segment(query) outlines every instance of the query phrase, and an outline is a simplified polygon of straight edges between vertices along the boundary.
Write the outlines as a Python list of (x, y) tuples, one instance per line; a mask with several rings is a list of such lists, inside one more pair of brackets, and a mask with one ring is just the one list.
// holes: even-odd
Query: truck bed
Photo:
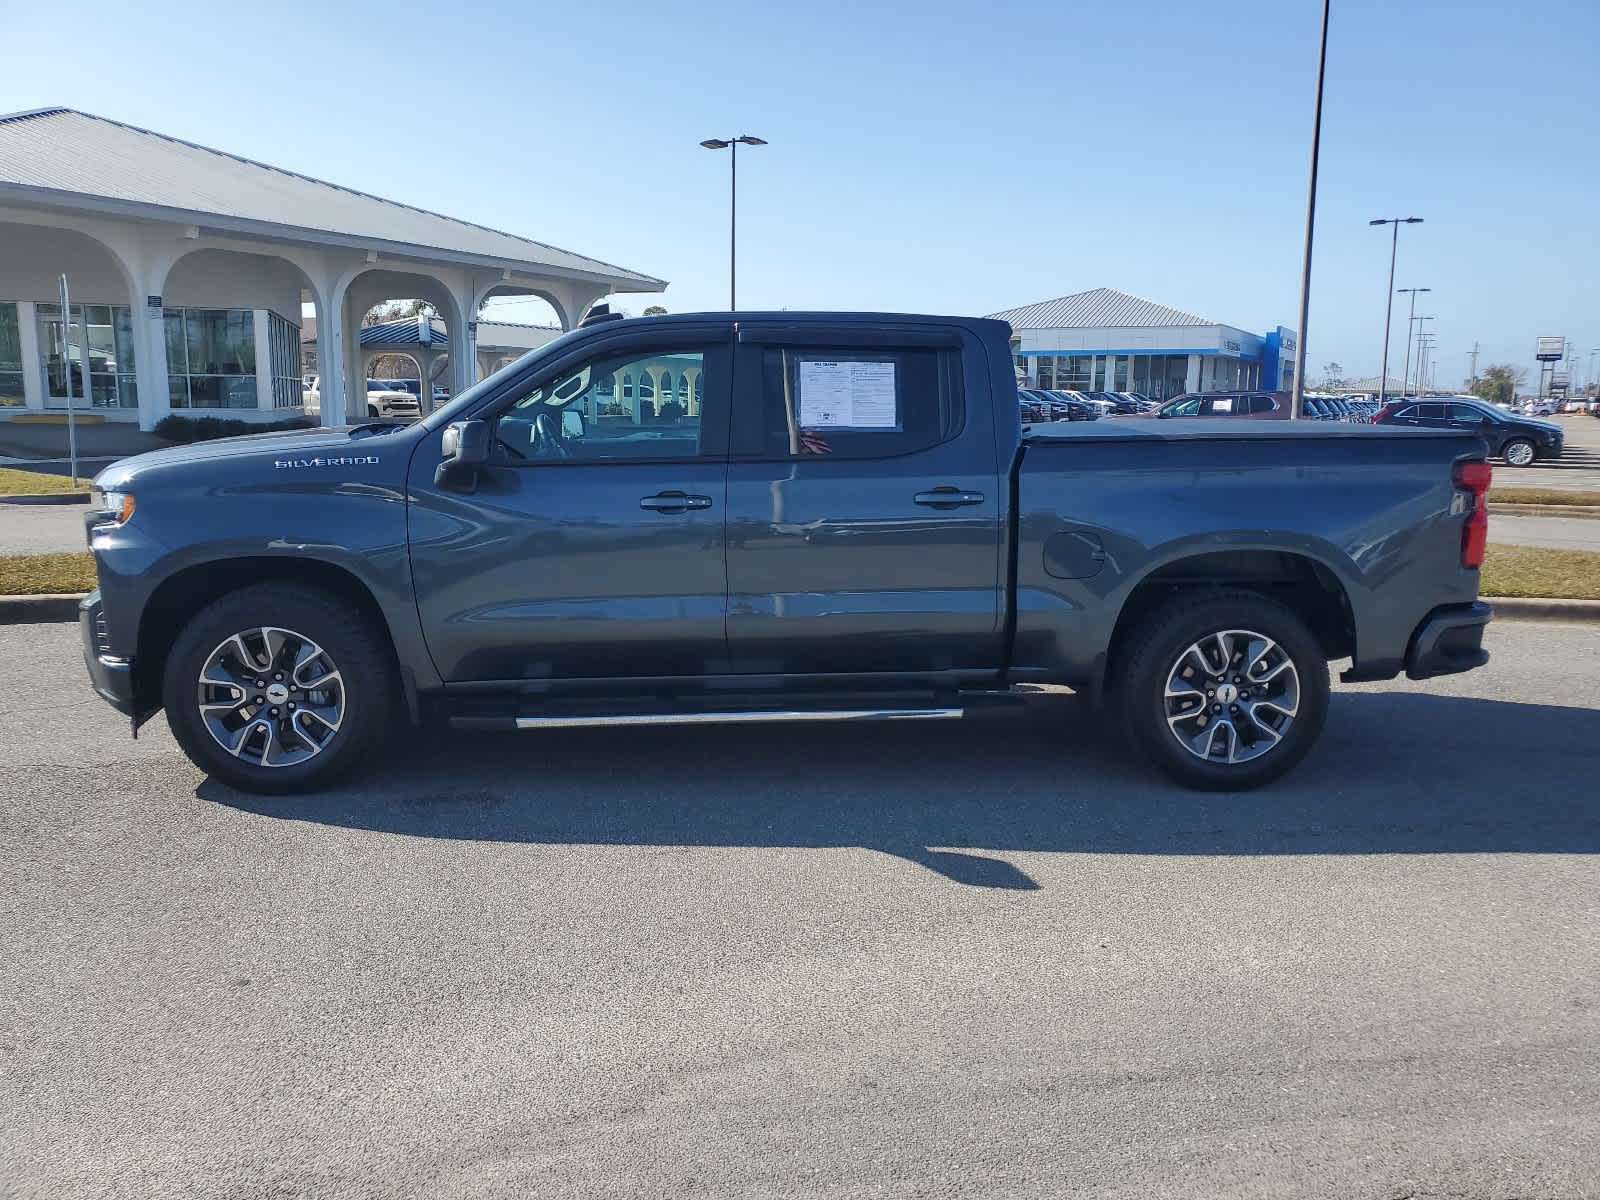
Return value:
[(1458, 459), (1482, 457), (1482, 441), (1469, 433), (1303, 422), (1111, 419), (1026, 428), (1013, 470), (1015, 507), (1014, 676), (1064, 677), (1093, 684), (1101, 677), (1118, 620), (1134, 590), (1171, 569), (1188, 582), (1204, 581), (1208, 560), (1233, 581), (1245, 570), (1266, 583), (1313, 580), (1327, 594), (1330, 624), (1342, 617), (1361, 637), (1330, 648), (1355, 660), (1347, 678), (1388, 678), (1402, 669), (1410, 636), (1434, 606), (1475, 600), (1479, 573), (1460, 566), (1461, 527), (1466, 514), (1451, 478)]

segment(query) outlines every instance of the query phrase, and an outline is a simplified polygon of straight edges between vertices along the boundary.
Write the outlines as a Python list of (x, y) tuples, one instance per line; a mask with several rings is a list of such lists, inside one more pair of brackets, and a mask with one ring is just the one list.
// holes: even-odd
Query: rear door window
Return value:
[(958, 351), (922, 347), (838, 347), (820, 346), (754, 346), (760, 357), (759, 428), (751, 429), (741, 421), (738, 441), (742, 451), (766, 458), (866, 458), (895, 456), (927, 450), (957, 436), (964, 419)]

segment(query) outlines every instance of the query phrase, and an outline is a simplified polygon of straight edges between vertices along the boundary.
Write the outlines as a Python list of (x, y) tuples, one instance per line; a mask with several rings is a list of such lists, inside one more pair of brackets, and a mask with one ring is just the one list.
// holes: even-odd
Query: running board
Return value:
[(926, 708), (753, 710), (700, 711), (572, 716), (525, 716), (515, 718), (515, 727), (522, 730), (581, 727), (658, 726), (734, 723), (811, 722), (856, 722), (898, 720), (962, 719), (965, 710), (958, 707)]

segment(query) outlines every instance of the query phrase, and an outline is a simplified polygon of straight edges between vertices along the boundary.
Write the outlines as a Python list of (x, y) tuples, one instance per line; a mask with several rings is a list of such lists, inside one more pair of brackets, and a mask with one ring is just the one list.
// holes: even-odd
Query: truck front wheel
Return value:
[(319, 789), (369, 757), (387, 731), (394, 708), (394, 668), (385, 640), (366, 618), (331, 594), (300, 585), (267, 583), (231, 592), (199, 611), (176, 639), (165, 666), (163, 698), (170, 728), (188, 758), (209, 774), (241, 790), (274, 794)]
[(1185, 593), (1147, 615), (1135, 630), (1115, 686), (1123, 724), (1137, 747), (1175, 780), (1194, 789), (1244, 790), (1260, 786), (1285, 773), (1310, 751), (1325, 722), (1329, 692), (1327, 661), (1315, 636), (1293, 612), (1268, 598), (1246, 590)]

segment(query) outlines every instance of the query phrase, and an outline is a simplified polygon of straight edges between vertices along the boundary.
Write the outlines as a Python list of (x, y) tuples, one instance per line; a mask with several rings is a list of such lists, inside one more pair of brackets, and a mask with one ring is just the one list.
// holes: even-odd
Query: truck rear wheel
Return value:
[(1245, 790), (1266, 784), (1292, 768), (1309, 752), (1325, 723), (1329, 692), (1327, 661), (1316, 638), (1294, 613), (1274, 601), (1247, 591), (1217, 591), (1184, 595), (1148, 614), (1135, 630), (1118, 679), (1113, 681), (1122, 720), (1135, 745), (1172, 778), (1189, 787), (1210, 790)]
[(366, 618), (334, 596), (307, 586), (268, 583), (245, 588), (217, 599), (192, 619), (174, 643), (165, 666), (163, 698), (170, 727), (183, 750), (196, 765), (231, 786), (251, 792), (282, 793), (316, 790), (367, 759), (387, 732), (395, 706), (395, 674), (387, 644)]

